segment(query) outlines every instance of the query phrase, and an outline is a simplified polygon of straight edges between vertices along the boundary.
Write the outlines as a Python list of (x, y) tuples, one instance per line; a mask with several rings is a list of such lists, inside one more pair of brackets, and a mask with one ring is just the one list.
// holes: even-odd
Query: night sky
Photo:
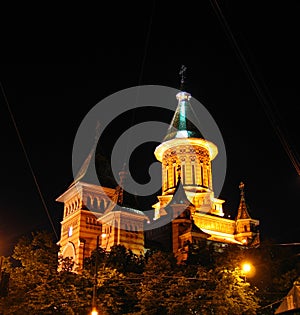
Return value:
[[(121, 5), (113, 2), (99, 8), (75, 6), (65, 11), (58, 7), (38, 8), (34, 12), (28, 7), (8, 12), (2, 26), (2, 35), (0, 75), (4, 90), (33, 170), (58, 235), (64, 206), (54, 200), (65, 191), (72, 181), (72, 146), (78, 127), (88, 111), (104, 98), (123, 89), (139, 85), (162, 85), (178, 89), (180, 85), (179, 69), (183, 63), (187, 67), (185, 89), (206, 107), (217, 123), (225, 143), (227, 155), (227, 173), (223, 189), (219, 197), (226, 200), (223, 211), (235, 217), (239, 201), (239, 182), (244, 181), (246, 198), (252, 216), (260, 220), (262, 239), (273, 239), (278, 243), (299, 242), (300, 227), (298, 222), (300, 178), (275, 132), (274, 124), (283, 131), (284, 137), (294, 155), (299, 154), (300, 148), (297, 108), (299, 104), (299, 1), (263, 1), (222, 1), (218, 2), (260, 91), (265, 98), (268, 107), (261, 102), (245, 69), (212, 6), (215, 1), (199, 1), (196, 6), (189, 2), (173, 2), (165, 3), (150, 1), (138, 5), (127, 2)], [(21, 235), (40, 229), (52, 230), (21, 146), (10, 114), (2, 92), (0, 98), (1, 106), (0, 125), (1, 145), (0, 250), (0, 255), (10, 254), (16, 241)], [(144, 159), (139, 158), (137, 174), (146, 173), (150, 163), (153, 159), (153, 145), (143, 149)], [(103, 147), (110, 148), (113, 132), (118, 133), (118, 126), (130, 127), (137, 117), (112, 126), (103, 142)], [(170, 119), (170, 113), (157, 113), (157, 120)], [(149, 115), (138, 119), (147, 121)], [(174, 111), (178, 103), (174, 97)], [(270, 112), (275, 121), (270, 122)]]

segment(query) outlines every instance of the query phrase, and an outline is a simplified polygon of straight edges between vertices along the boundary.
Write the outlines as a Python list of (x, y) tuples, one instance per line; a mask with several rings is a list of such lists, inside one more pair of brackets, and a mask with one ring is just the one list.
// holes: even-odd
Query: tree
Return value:
[(291, 246), (281, 246), (272, 240), (266, 240), (261, 243), (260, 248), (250, 249), (248, 252), (249, 256), (255, 264), (256, 268), (256, 272), (254, 277), (250, 279), (252, 284), (253, 284), (259, 289), (257, 293), (261, 301), (261, 309), (256, 313), (265, 315), (270, 314), (274, 314), (274, 310), (279, 304), (281, 299), (285, 297), (300, 273), (300, 257), (298, 254), (299, 248)]
[(0, 272), (0, 297), (6, 297), (8, 294), (9, 286), (9, 282), (10, 274), (4, 270)]
[(99, 269), (97, 277), (97, 306), (106, 314), (126, 314), (134, 311), (137, 300), (136, 295), (135, 286), (131, 287), (130, 285), (132, 282), (129, 278), (124, 275), (116, 270), (109, 267)]
[(8, 296), (1, 299), (0, 309), (4, 315), (9, 314), (76, 314), (86, 314), (88, 310), (89, 298), (91, 291), (91, 280), (66, 270), (58, 272), (58, 252), (59, 248), (54, 241), (52, 234), (45, 232), (35, 232), (29, 237), (22, 237), (14, 248), (12, 264), (7, 268), (10, 274), (10, 282)]
[(256, 295), (257, 290), (255, 287), (251, 287), (249, 283), (245, 281), (242, 272), (240, 268), (229, 269), (217, 268), (212, 275), (214, 279), (215, 286), (208, 296), (211, 298), (211, 306), (214, 311), (214, 314), (227, 315), (227, 314), (238, 315), (246, 314), (253, 315), (257, 314), (257, 310), (259, 307), (259, 300)]
[(116, 269), (120, 272), (125, 274), (128, 273), (142, 273), (144, 268), (144, 256), (140, 255), (139, 256), (135, 254), (129, 249), (122, 245), (114, 245), (111, 249), (107, 256), (106, 264), (110, 267)]
[(84, 269), (85, 267), (84, 273), (90, 274), (88, 275), (93, 278), (97, 270), (97, 284), (96, 288), (97, 300), (97, 306), (100, 307), (101, 311), (110, 314), (126, 314), (136, 311), (137, 297), (137, 291), (144, 265), (144, 257), (133, 254), (133, 252), (122, 245), (114, 245), (109, 252), (104, 251), (101, 247), (93, 251), (91, 256), (85, 260)]
[(168, 314), (168, 303), (166, 300), (168, 296), (168, 292), (167, 291), (174, 279), (173, 277), (176, 272), (177, 267), (176, 260), (172, 254), (167, 253), (159, 251), (156, 251), (149, 257), (147, 262), (141, 283), (140, 289), (137, 294), (138, 298), (138, 302), (139, 312), (136, 313), (139, 314), (159, 315)]
[[(0, 298), (0, 314), (24, 314), (88, 314), (91, 309), (93, 290), (96, 278), (96, 302), (102, 313), (108, 315), (126, 314), (137, 315), (147, 314), (152, 315), (195, 315), (230, 314), (234, 315), (273, 314), (270, 310), (264, 307), (278, 299), (278, 293), (283, 297), (289, 288), (289, 284), (299, 276), (299, 255), (290, 256), (285, 249), (278, 249), (272, 246), (263, 246), (257, 249), (247, 249), (236, 246), (229, 246), (215, 249), (203, 242), (190, 247), (191, 259), (179, 266), (173, 254), (156, 250), (149, 252), (144, 256), (137, 256), (123, 246), (118, 245), (111, 248), (109, 253), (98, 247), (85, 262), (83, 272), (73, 273), (74, 261), (69, 258), (58, 258), (58, 248), (51, 234), (44, 232), (35, 232), (29, 237), (22, 237), (17, 244), (10, 262), (6, 258), (3, 267), (10, 276), (8, 295)], [(252, 261), (258, 268), (255, 276), (246, 280), (240, 268), (241, 262), (246, 259)], [(258, 297), (264, 298), (262, 308), (259, 308)], [(274, 296), (266, 293), (277, 293)], [(94, 277), (97, 270), (97, 278)]]
[(118, 270), (119, 272), (124, 274), (131, 273), (136, 273), (140, 274), (143, 272), (145, 263), (145, 257), (142, 255), (137, 255), (133, 253), (130, 249), (128, 249), (123, 245), (115, 245), (111, 247), (109, 252), (101, 248), (95, 249), (90, 257), (85, 258), (84, 268), (94, 274), (96, 266), (96, 264), (98, 269), (107, 267)]
[[(212, 269), (210, 263), (206, 266), (192, 264), (190, 265), (177, 265), (173, 255), (169, 255), (161, 252), (155, 252), (149, 259), (145, 267), (145, 270), (138, 295), (139, 300), (138, 305), (140, 310), (134, 314), (149, 314), (153, 315), (158, 314), (174, 315), (178, 314), (182, 315), (199, 314), (203, 315), (220, 314), (239, 314), (255, 314), (258, 307), (258, 300), (256, 296), (256, 288), (251, 286), (244, 278), (240, 269), (230, 266), (224, 267), (215, 265)], [(213, 261), (207, 257), (204, 260)], [(193, 261), (197, 261), (195, 256)]]
[(210, 266), (212, 267), (214, 262), (213, 259), (214, 258), (213, 253), (214, 253), (214, 249), (211, 245), (207, 243), (206, 239), (202, 239), (204, 240), (200, 240), (196, 243), (192, 243), (188, 244), (188, 260), (187, 258), (186, 264), (191, 265), (200, 265), (208, 267)]

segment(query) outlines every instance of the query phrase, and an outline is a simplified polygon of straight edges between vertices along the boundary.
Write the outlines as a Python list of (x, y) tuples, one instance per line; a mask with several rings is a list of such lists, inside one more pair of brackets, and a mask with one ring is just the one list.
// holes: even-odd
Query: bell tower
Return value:
[[(183, 79), (181, 79), (181, 91), (175, 95), (178, 102), (174, 115), (162, 143), (156, 147), (154, 153), (158, 161), (162, 162), (162, 192), (157, 203), (153, 205), (154, 211), (154, 219), (157, 227), (154, 233), (148, 233), (147, 237), (157, 243), (161, 243), (167, 248), (172, 249), (179, 261), (184, 261), (187, 256), (187, 244), (197, 244), (204, 239), (208, 242), (213, 242), (217, 246), (224, 246), (224, 244), (234, 244), (248, 247), (259, 246), (259, 221), (251, 218), (247, 209), (244, 196), (244, 186), (241, 182), (241, 200), (237, 217), (233, 220), (224, 216), (223, 207), (224, 200), (214, 197), (212, 170), (212, 162), (219, 152), (216, 145), (205, 138), (195, 124), (198, 120), (191, 106), (192, 99), (191, 94), (183, 90)], [(168, 238), (165, 237), (165, 230), (168, 230)]]
[(162, 208), (169, 203), (175, 191), (177, 183), (179, 172), (182, 184), (189, 201), (202, 210), (211, 214), (215, 214), (223, 216), (222, 205), (223, 201), (214, 198), (213, 192), (212, 169), (211, 161), (215, 158), (218, 152), (216, 145), (205, 139), (198, 129), (195, 126), (192, 121), (197, 121), (190, 104), (191, 94), (181, 91), (176, 96), (178, 101), (178, 105), (166, 135), (161, 144), (156, 148), (154, 153), (158, 161), (162, 162), (162, 195), (158, 197), (159, 203), (154, 206), (155, 210), (155, 218), (158, 219), (163, 213)]

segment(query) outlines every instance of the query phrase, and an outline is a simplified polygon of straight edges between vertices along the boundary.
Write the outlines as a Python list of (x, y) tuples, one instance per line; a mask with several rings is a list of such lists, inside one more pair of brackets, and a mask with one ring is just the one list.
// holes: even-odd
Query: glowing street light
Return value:
[(246, 282), (247, 280), (247, 275), (251, 274), (253, 270), (253, 268), (252, 264), (251, 264), (248, 262), (244, 262), (242, 265), (242, 270), (244, 274), (245, 280)]
[(245, 273), (249, 273), (251, 270), (251, 264), (249, 263), (245, 263), (242, 265), (242, 269)]
[(98, 311), (97, 311), (96, 307), (93, 307), (91, 314), (92, 315), (98, 315)]

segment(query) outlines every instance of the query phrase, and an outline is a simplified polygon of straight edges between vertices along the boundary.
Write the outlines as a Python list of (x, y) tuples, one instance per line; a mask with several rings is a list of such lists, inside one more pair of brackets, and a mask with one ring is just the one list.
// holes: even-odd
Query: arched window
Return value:
[(96, 209), (98, 208), (98, 202), (97, 198), (94, 198), (93, 203), (93, 208)]
[(71, 226), (73, 225), (69, 226), (68, 231), (68, 237), (71, 237), (73, 234), (73, 226)]
[(100, 211), (103, 212), (104, 212), (105, 207), (104, 204), (104, 200), (101, 200), (100, 205)]
[(72, 260), (76, 260), (76, 258), (75, 247), (73, 243), (69, 242), (64, 248), (62, 252), (62, 256), (65, 258), (68, 257), (74, 259)]
[(87, 207), (90, 208), (91, 206), (91, 198), (89, 195), (87, 198)]

